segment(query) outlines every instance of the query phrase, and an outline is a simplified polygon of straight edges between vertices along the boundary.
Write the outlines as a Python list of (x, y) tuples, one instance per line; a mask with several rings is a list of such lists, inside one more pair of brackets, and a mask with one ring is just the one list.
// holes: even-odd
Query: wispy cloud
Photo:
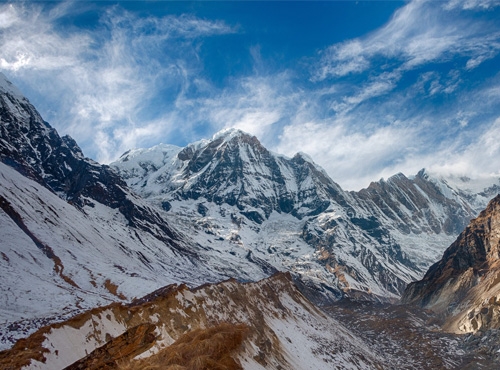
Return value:
[(207, 120), (212, 126), (214, 130), (230, 127), (235, 127), (264, 139), (274, 129), (274, 125), (283, 120), (289, 121), (291, 114), (296, 114), (301, 94), (294, 89), (286, 72), (278, 75), (264, 76), (254, 76), (236, 80), (225, 89), (212, 95), (208, 98), (202, 98), (189, 101), (189, 105), (195, 103), (197, 108), (195, 111), (196, 121)]
[(463, 148), (449, 147), (428, 155), (428, 167), (431, 171), (448, 175), (465, 176), (476, 178), (487, 176), (500, 176), (500, 168), (496, 160), (500, 155), (500, 144), (497, 139), (500, 134), (500, 116), (485, 125), (486, 129), (482, 132)]
[(342, 43), (338, 45), (333, 45), (324, 51), (318, 67), (312, 78), (315, 81), (322, 80), (331, 77), (344, 76), (353, 73), (358, 73), (367, 70), (370, 66), (369, 58), (371, 53), (366, 47), (365, 43), (358, 39)]
[(490, 9), (496, 7), (500, 6), (500, 2), (497, 0), (450, 0), (445, 5), (445, 9), (451, 10), (452, 9), (475, 10), (479, 9), (480, 10)]
[(429, 62), (444, 62), (456, 55), (468, 57), (468, 69), (473, 68), (488, 59), (498, 54), (500, 50), (498, 27), (486, 29), (473, 23), (451, 11), (461, 5), (465, 8), (489, 8), (499, 2), (489, 1), (451, 2), (445, 7), (441, 7), (442, 3), (422, 0), (413, 0), (397, 11), (389, 22), (383, 27), (366, 36), (334, 45), (323, 51), (318, 65), (314, 66), (313, 81), (340, 77), (355, 73), (360, 73), (374, 67), (378, 69), (381, 61), (373, 62), (377, 58), (386, 58), (384, 68), (394, 65), (403, 70), (411, 70)]
[(91, 40), (86, 34), (61, 35), (54, 31), (52, 23), (55, 19), (52, 13), (42, 13), (41, 9), (37, 7), (27, 9), (23, 4), (9, 4), (0, 7), (0, 40), (2, 52), (0, 59), (0, 67), (5, 70), (16, 71), (25, 68), (51, 70), (68, 67), (78, 63), (80, 51), (89, 48)]
[(56, 24), (71, 12), (89, 10), (87, 6), (76, 8), (65, 3), (58, 5), (47, 11), (37, 4), (16, 4), (0, 6), (0, 47), (2, 51), (0, 59), (0, 68), (28, 79), (54, 102), (62, 106), (57, 116), (48, 111), (45, 117), (62, 131), (78, 137), (83, 146), (91, 150), (90, 155), (103, 162), (107, 162), (115, 158), (118, 152), (126, 150), (147, 138), (154, 137), (165, 125), (159, 124), (162, 120), (157, 117), (149, 117), (147, 113), (152, 100), (168, 86), (181, 88), (187, 78), (193, 79), (200, 64), (197, 53), (197, 41), (204, 37), (230, 33), (235, 31), (222, 21), (211, 21), (188, 15), (157, 17), (139, 17), (116, 6), (108, 8), (101, 16), (95, 30), (59, 29)]
[(381, 96), (390, 92), (397, 86), (397, 82), (401, 77), (399, 71), (384, 73), (370, 79), (365, 84), (360, 87), (355, 86), (354, 88), (355, 92), (341, 97), (341, 100), (334, 100), (331, 105), (331, 107), (337, 114), (345, 114), (347, 113), (365, 101)]

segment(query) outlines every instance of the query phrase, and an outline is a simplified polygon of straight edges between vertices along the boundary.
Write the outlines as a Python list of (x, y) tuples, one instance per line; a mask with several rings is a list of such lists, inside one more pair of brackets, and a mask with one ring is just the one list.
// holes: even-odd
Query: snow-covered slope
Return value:
[[(0, 162), (0, 220), (2, 235), (0, 263), (2, 267), (1, 285), (8, 288), (2, 291), (1, 321), (58, 313), (65, 307), (83, 306), (87, 309), (119, 298), (128, 299), (143, 295), (168, 283), (183, 281), (192, 285), (208, 281), (214, 281), (225, 277), (207, 271), (201, 260), (195, 257), (195, 250), (190, 254), (182, 253), (143, 230), (131, 228), (125, 218), (118, 210), (109, 208), (97, 202), (79, 209), (68, 203), (37, 183), (24, 177), (11, 168)], [(195, 268), (198, 274), (190, 273)]]
[[(287, 274), (279, 274), (257, 283), (240, 284), (233, 280), (213, 285), (207, 285), (191, 290), (184, 286), (170, 286), (129, 305), (113, 305), (93, 310), (68, 321), (45, 328), (28, 338), (0, 357), (0, 365), (15, 364), (16, 368), (47, 369), (53, 370), (62, 369), (81, 359), (73, 368), (117, 368), (117, 364), (128, 364), (138, 369), (146, 368), (150, 357), (155, 357), (184, 335), (199, 331), (205, 332), (224, 323), (226, 329), (211, 341), (231, 340), (231, 328), (244, 331), (241, 345), (237, 345), (232, 355), (239, 363), (243, 369), (378, 369), (385, 368), (384, 359), (371, 351), (366, 344), (336, 320), (327, 316), (308, 301), (296, 288)], [(182, 354), (190, 344), (185, 344), (170, 363), (163, 362), (162, 366), (173, 365), (198, 358), (201, 365), (211, 353), (210, 344), (205, 342), (191, 350), (191, 356), (183, 358)], [(219, 343), (214, 352), (223, 352), (228, 345)], [(212, 362), (212, 366), (191, 368), (219, 368)], [(92, 352), (103, 345), (103, 349)]]
[(499, 179), (488, 179), (489, 192), (461, 188), (460, 181), (450, 182), (422, 171), (412, 179), (399, 174), (386, 181), (382, 180), (359, 192), (346, 192), (306, 155), (301, 153), (289, 158), (267, 151), (256, 138), (238, 130), (230, 129), (217, 134), (210, 140), (203, 140), (181, 148), (163, 144), (149, 149), (136, 149), (124, 153), (118, 161), (111, 164), (137, 193), (175, 216), (172, 220), (178, 228), (195, 238), (200, 245), (215, 245), (223, 253), (246, 250), (250, 259), (267, 263), (276, 269), (292, 271), (298, 279), (297, 283), (320, 302), (326, 295), (332, 297), (366, 295), (375, 295), (385, 299), (398, 297), (408, 283), (422, 276), (428, 266), (437, 260), (444, 249), (498, 189)]

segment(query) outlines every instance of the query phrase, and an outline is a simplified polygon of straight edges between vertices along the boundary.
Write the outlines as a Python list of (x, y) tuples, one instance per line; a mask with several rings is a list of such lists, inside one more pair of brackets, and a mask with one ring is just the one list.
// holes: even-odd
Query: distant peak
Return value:
[(9, 94), (17, 98), (24, 99), (26, 98), (24, 96), (17, 87), (8, 80), (4, 74), (0, 72), (0, 93), (5, 94)]
[(212, 140), (216, 140), (222, 138), (226, 141), (228, 141), (235, 137), (248, 136), (250, 137), (253, 136), (239, 129), (235, 128), (227, 128), (218, 132), (213, 136)]
[(424, 168), (423, 168), (416, 174), (419, 175), (424, 175), (428, 173), (428, 171)]
[(424, 168), (422, 168), (417, 174), (416, 176), (421, 178), (424, 179), (428, 179), (429, 177), (429, 172)]
[(315, 164), (312, 158), (307, 154), (303, 152), (298, 152), (293, 156), (296, 158), (301, 158), (306, 161), (311, 163)]
[(408, 180), (408, 178), (401, 172), (398, 173), (390, 177), (389, 178), (387, 181), (390, 182), (401, 180)]

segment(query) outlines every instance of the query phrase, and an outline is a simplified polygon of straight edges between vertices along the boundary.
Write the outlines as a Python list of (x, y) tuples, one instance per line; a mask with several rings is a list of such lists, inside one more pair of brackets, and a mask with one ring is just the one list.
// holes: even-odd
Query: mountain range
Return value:
[[(0, 343), (2, 349), (9, 349), (17, 339), (32, 335), (0, 355), (1, 368), (65, 368), (87, 368), (108, 361), (114, 369), (135, 358), (172, 355), (167, 349), (193, 339), (193, 335), (233, 334), (242, 346), (227, 348), (214, 361), (226, 361), (227, 368), (333, 368), (386, 368), (405, 358), (409, 368), (433, 368), (399, 353), (389, 360), (377, 348), (367, 344), (367, 339), (344, 326), (337, 318), (318, 309), (344, 302), (396, 302), (403, 294), (403, 301), (438, 311), (450, 327), (467, 332), (498, 327), (496, 290), (486, 297), (480, 293), (497, 285), (498, 246), (495, 199), (470, 227), (469, 223), (500, 190), (499, 178), (443, 177), (424, 170), (409, 178), (401, 173), (356, 192), (344, 190), (306, 154), (300, 152), (291, 158), (268, 151), (255, 137), (233, 128), (182, 148), (163, 144), (147, 149), (131, 149), (107, 167), (87, 158), (70, 136), (61, 137), (14, 86), (0, 73), (0, 262), (1, 270)], [(468, 362), (452, 353), (432, 355), (449, 368)], [(470, 288), (478, 292), (470, 306)], [(453, 339), (442, 338), (445, 344), (454, 348)], [(481, 246), (471, 253), (470, 240)], [(487, 234), (488, 245), (479, 242)], [(453, 302), (453, 310), (442, 309)]]
[(408, 283), (422, 276), (430, 265), (437, 260), (442, 252), (500, 189), (497, 177), (484, 182), (463, 178), (445, 178), (434, 176), (423, 170), (411, 178), (398, 174), (385, 181), (381, 180), (358, 192), (345, 191), (305, 154), (300, 153), (290, 158), (270, 152), (254, 137), (238, 130), (230, 129), (216, 134), (212, 139), (199, 141), (182, 148), (166, 145), (128, 151), (111, 165), (137, 194), (171, 214), (172, 223), (185, 234), (190, 235), (201, 245), (215, 246), (220, 253), (244, 255), (255, 262), (265, 275), (271, 270), (291, 271), (300, 285), (317, 304), (345, 297), (368, 297), (383, 300), (397, 299)]

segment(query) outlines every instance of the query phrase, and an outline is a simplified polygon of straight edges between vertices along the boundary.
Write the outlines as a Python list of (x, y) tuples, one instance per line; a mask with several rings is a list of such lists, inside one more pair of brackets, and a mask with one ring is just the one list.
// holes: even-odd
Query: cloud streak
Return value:
[(209, 21), (189, 15), (141, 18), (116, 6), (108, 8), (101, 16), (95, 30), (60, 29), (55, 25), (71, 12), (86, 12), (88, 8), (70, 8), (67, 2), (56, 6), (48, 12), (37, 5), (9, 4), (0, 8), (0, 45), (1, 49), (0, 68), (26, 80), (30, 79), (45, 87), (38, 86), (54, 104), (59, 104), (63, 107), (56, 115), (44, 114), (45, 118), (61, 130), (78, 138), (83, 147), (90, 149), (90, 155), (102, 162), (108, 162), (116, 157), (117, 153), (125, 150), (157, 135), (164, 128), (160, 117), (146, 117), (142, 114), (165, 86), (182, 86), (200, 67), (197, 59), (196, 42), (205, 37), (234, 33), (233, 29), (221, 21)]
[[(389, 22), (383, 27), (364, 37), (351, 40), (330, 47), (323, 51), (319, 62), (316, 66), (312, 79), (318, 81), (346, 76), (352, 74), (364, 72), (375, 66), (373, 60), (377, 58), (385, 58), (386, 63), (396, 65), (399, 70), (411, 70), (430, 62), (444, 62), (457, 55), (468, 57), (468, 69), (476, 67), (486, 60), (492, 58), (500, 52), (498, 27), (484, 28), (484, 24), (480, 26), (460, 17), (454, 18), (458, 15), (454, 11), (458, 6), (459, 2), (450, 2), (447, 7), (442, 7), (440, 2), (435, 2), (420, 0), (414, 0), (397, 11)], [(481, 1), (461, 3), (464, 7), (483, 8), (493, 7), (494, 1)]]

